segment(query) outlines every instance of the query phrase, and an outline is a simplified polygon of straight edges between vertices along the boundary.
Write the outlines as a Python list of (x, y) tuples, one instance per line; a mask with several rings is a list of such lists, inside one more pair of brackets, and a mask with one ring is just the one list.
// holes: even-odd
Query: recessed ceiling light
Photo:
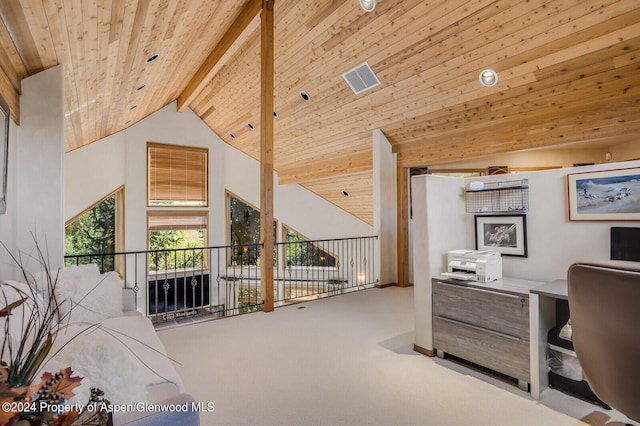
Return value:
[(247, 122), (247, 125), (250, 130), (254, 130), (255, 128), (253, 124), (249, 122), (248, 124)]
[(308, 102), (310, 101), (310, 97), (308, 93), (304, 91), (301, 91), (299, 94), (302, 100), (306, 102)]
[(138, 107), (137, 106), (137, 105), (134, 105), (130, 107), (129, 110), (133, 110)]
[(146, 84), (143, 84), (139, 86), (134, 90), (139, 91), (143, 90), (146, 86)]
[(158, 58), (159, 54), (153, 54), (144, 61), (147, 63), (149, 63), (154, 61)]
[(479, 75), (479, 80), (483, 86), (490, 87), (496, 85), (498, 81), (498, 75), (495, 71), (490, 69), (487, 69), (482, 71)]
[(350, 193), (346, 190), (343, 190), (342, 193), (343, 196), (346, 197), (350, 197)]
[(229, 136), (233, 139), (234, 139), (235, 141), (236, 137), (234, 133), (230, 133)]
[(376, 1), (374, 0), (359, 0), (360, 5), (364, 11), (365, 10), (367, 12), (371, 12), (375, 9), (376, 3)]
[(279, 115), (278, 115), (277, 111), (274, 111), (273, 114), (274, 118), (278, 118)]

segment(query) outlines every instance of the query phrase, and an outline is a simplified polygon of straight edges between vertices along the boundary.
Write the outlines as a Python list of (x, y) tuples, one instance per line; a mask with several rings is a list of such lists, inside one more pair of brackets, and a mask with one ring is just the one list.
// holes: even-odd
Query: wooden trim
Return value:
[(537, 171), (555, 169), (559, 169), (563, 167), (561, 166), (541, 166), (537, 167), (510, 167), (509, 170), (510, 172), (515, 171)]
[(419, 353), (429, 357), (433, 357), (435, 356), (435, 352), (432, 350), (426, 349), (414, 344), (413, 350)]
[(400, 287), (408, 287), (409, 267), (408, 226), (409, 215), (408, 210), (408, 168), (399, 166), (397, 176), (397, 215), (398, 219), (397, 228), (397, 265), (398, 271), (397, 282)]
[[(126, 225), (125, 216), (125, 186), (123, 185), (115, 191), (116, 199), (116, 252), (125, 252), (125, 223)], [(117, 270), (122, 273), (125, 270), (121, 267)]]
[(263, 247), (261, 258), (261, 292), (263, 300), (262, 312), (270, 312), (274, 310), (274, 281), (273, 258), (274, 239), (273, 230), (273, 197), (274, 183), (273, 170), (274, 97), (274, 0), (262, 0), (261, 25), (261, 94), (260, 113), (261, 119), (260, 144), (261, 194), (261, 236)]
[(12, 85), (9, 77), (0, 66), (0, 94), (7, 104), (8, 105), (9, 113), (14, 122), (19, 125), (20, 123), (20, 96), (19, 89), (17, 89)]
[(427, 168), (427, 174), (448, 173), (479, 173), (482, 175), (486, 175), (487, 169), (485, 168), (444, 168), (440, 169), (432, 168)]
[[(260, 12), (262, 5), (262, 0), (248, 0), (244, 7), (229, 28), (220, 41), (215, 47), (179, 96), (177, 106), (178, 112), (183, 112), (197, 96), (205, 85), (209, 82), (215, 73), (217, 65), (225, 55), (230, 57), (233, 52), (232, 47), (238, 48), (240, 43), (236, 43), (237, 39), (245, 32), (250, 33), (253, 25), (250, 25)], [(248, 27), (250, 30), (246, 31)]]

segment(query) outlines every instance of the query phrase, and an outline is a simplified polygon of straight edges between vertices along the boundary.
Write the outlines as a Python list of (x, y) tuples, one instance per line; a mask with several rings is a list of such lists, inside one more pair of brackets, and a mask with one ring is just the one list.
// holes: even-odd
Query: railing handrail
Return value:
[[(123, 282), (123, 287), (133, 290), (135, 307), (156, 322), (201, 315), (215, 317), (233, 315), (260, 310), (264, 302), (261, 284), (262, 277), (260, 261), (265, 246), (260, 243), (250, 243), (186, 248), (144, 250), (86, 254), (70, 254), (64, 256), (66, 265), (92, 263), (97, 264), (101, 273), (116, 270)], [(293, 241), (276, 243), (273, 281), (274, 303), (279, 306), (311, 298), (325, 297), (372, 287), (379, 282), (378, 236)]]
[[(224, 245), (203, 247), (183, 248), (161, 249), (115, 252), (103, 253), (79, 254), (66, 254), (63, 258), (90, 257), (102, 257), (149, 253), (158, 253), (170, 251), (181, 251), (200, 250), (221, 249), (241, 247), (262, 247), (263, 243), (249, 243), (245, 244)], [(364, 236), (362, 237), (328, 238), (329, 239), (310, 240), (306, 240), (274, 243), (274, 245), (298, 244), (307, 243), (316, 243), (334, 241), (344, 241), (364, 239), (377, 239), (379, 236)]]

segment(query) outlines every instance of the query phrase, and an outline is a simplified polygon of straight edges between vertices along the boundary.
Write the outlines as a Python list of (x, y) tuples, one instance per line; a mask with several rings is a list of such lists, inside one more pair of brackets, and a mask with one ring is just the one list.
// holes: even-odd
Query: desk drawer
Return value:
[(529, 341), (529, 304), (528, 295), (516, 295), (434, 281), (433, 286), (433, 298), (432, 303), (434, 316), (441, 316), (518, 338)]
[(526, 340), (467, 324), (444, 317), (433, 316), (433, 331), (434, 347), (439, 351), (451, 354), (523, 381), (530, 382), (529, 342)]

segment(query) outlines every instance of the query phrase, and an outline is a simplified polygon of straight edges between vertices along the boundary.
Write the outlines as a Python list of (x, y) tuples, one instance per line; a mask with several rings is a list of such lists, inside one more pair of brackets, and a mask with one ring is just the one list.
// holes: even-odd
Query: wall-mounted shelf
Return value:
[(525, 213), (529, 210), (528, 192), (529, 188), (527, 178), (522, 180), (495, 182), (484, 182), (482, 189), (473, 190), (468, 183), (465, 188), (465, 201), (467, 213), (489, 213), (500, 212)]

